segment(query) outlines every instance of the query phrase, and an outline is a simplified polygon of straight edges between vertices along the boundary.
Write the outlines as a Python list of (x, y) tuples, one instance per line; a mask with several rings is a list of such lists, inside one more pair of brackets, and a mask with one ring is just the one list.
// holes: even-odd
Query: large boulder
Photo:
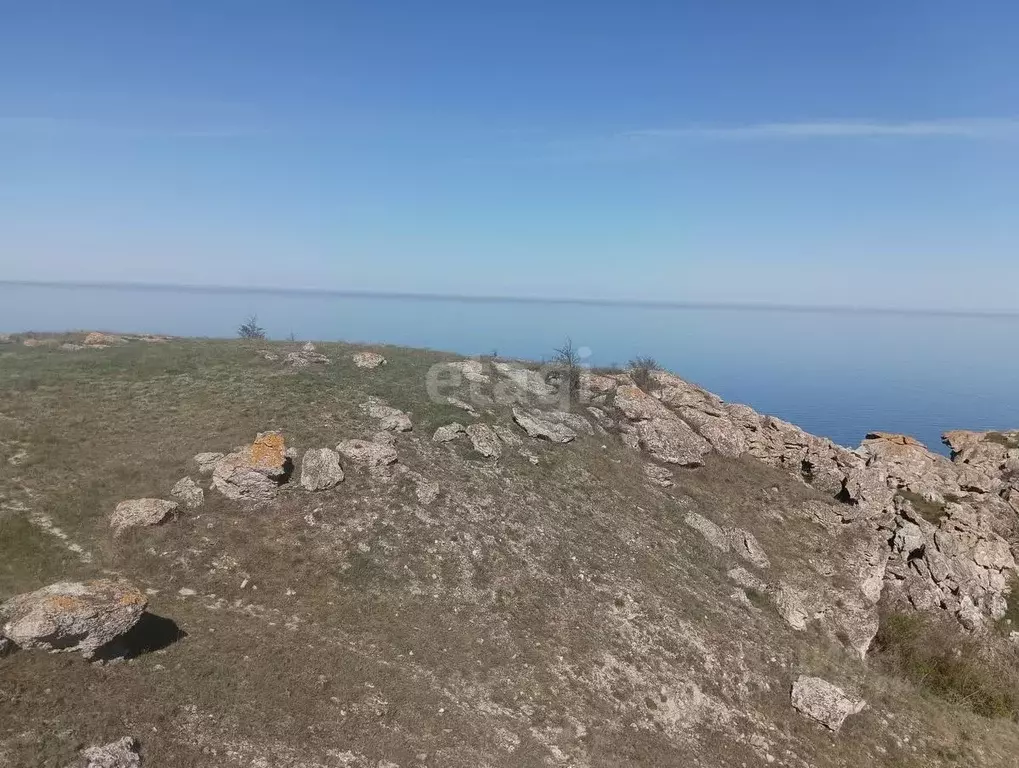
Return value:
[(747, 451), (747, 440), (744, 432), (728, 419), (722, 416), (710, 414), (696, 408), (683, 406), (678, 408), (678, 415), (710, 444), (721, 455), (731, 457), (738, 457)]
[(859, 713), (866, 705), (866, 701), (851, 698), (840, 688), (820, 678), (804, 676), (800, 676), (793, 685), (791, 695), (791, 703), (796, 710), (822, 724), (833, 731), (838, 731), (848, 716)]
[(0, 633), (24, 649), (43, 649), (53, 651), (78, 651), (89, 659), (102, 647), (129, 631), (140, 619), (147, 605), (145, 594), (125, 581), (102, 579), (86, 582), (59, 582), (30, 593), (17, 596), (0, 606)]
[(711, 451), (711, 445), (682, 420), (670, 413), (668, 417), (658, 417), (638, 422), (636, 428), (639, 445), (654, 458), (665, 463), (689, 467), (695, 467), (703, 464), (703, 457)]
[(373, 440), (351, 439), (342, 442), (336, 446), (337, 451), (355, 463), (365, 466), (373, 472), (377, 472), (396, 462), (398, 458), (396, 448), (385, 442)]
[(489, 425), (481, 423), (475, 423), (468, 426), (465, 431), (473, 446), (474, 450), (487, 458), (499, 459), (502, 454), (502, 448), (501, 443), (496, 433)]
[(133, 527), (145, 527), (159, 525), (175, 516), (179, 506), (176, 502), (158, 499), (147, 498), (124, 501), (118, 504), (110, 519), (110, 524), (118, 534), (125, 529)]
[(125, 343), (124, 339), (118, 336), (97, 332), (91, 332), (84, 339), (83, 344), (87, 346), (108, 346)]
[(412, 421), (407, 413), (386, 404), (377, 398), (372, 398), (367, 402), (361, 405), (361, 410), (371, 417), (380, 420), (379, 426), (383, 430), (398, 432), (412, 431)]
[(372, 352), (358, 352), (353, 355), (352, 359), (356, 367), (366, 369), (374, 369), (387, 363), (387, 360), (380, 354)]
[(225, 454), (216, 452), (204, 452), (195, 455), (193, 459), (197, 465), (200, 473), (204, 475), (211, 474), (214, 470), (217, 463), (224, 458)]
[(79, 758), (67, 768), (138, 768), (142, 765), (138, 743), (133, 737), (125, 737), (116, 741), (104, 745), (88, 747), (81, 752)]
[(458, 422), (454, 422), (437, 428), (432, 437), (433, 442), (443, 443), (452, 441), (456, 439), (461, 435), (465, 433), (465, 427)]
[(302, 462), (300, 483), (303, 488), (310, 491), (316, 491), (327, 490), (334, 487), (345, 479), (339, 460), (338, 452), (328, 448), (308, 450), (304, 455)]
[(253, 444), (228, 455), (216, 463), (213, 473), (212, 486), (229, 498), (250, 501), (268, 501), (276, 497), (280, 485), (287, 481), (292, 471), (292, 463), (286, 449), (284, 438), (280, 432), (273, 431), (259, 434)]
[(574, 430), (562, 424), (548, 419), (542, 411), (527, 411), (514, 407), (512, 411), (513, 420), (532, 438), (548, 440), (552, 442), (565, 443), (574, 440), (577, 436)]
[(170, 495), (187, 509), (194, 509), (203, 505), (204, 501), (204, 491), (196, 481), (189, 477), (184, 477), (175, 484), (171, 490)]

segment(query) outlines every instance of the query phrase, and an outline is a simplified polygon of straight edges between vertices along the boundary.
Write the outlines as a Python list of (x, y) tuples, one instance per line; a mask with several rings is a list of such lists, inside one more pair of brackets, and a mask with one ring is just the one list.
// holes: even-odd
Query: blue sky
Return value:
[(940, 0), (731, 2), (276, 2), (241, 0), (60, 3), (41, 1), (3, 5), (0, 44), (0, 277), (648, 299), (1018, 309), (1019, 297), (1019, 6), (1002, 1), (968, 5)]

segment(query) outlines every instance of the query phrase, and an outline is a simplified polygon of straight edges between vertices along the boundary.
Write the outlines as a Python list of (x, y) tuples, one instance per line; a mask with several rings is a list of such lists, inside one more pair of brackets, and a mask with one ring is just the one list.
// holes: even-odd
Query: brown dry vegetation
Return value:
[[(257, 355), (266, 342), (178, 340), (67, 353), (50, 348), (0, 347), (0, 599), (61, 579), (118, 573), (150, 592), (151, 622), (128, 661), (90, 664), (76, 656), (22, 651), (0, 660), (0, 766), (65, 766), (82, 745), (136, 735), (149, 766), (346, 766), (361, 767), (700, 766), (792, 766), (1012, 766), (1019, 751), (1019, 735), (1010, 719), (980, 716), (964, 703), (929, 696), (890, 667), (861, 663), (828, 637), (789, 629), (762, 593), (741, 600), (724, 574), (739, 561), (706, 545), (682, 520), (688, 510), (753, 531), (772, 560), (775, 575), (808, 564), (801, 542), (822, 534), (799, 510), (806, 504), (829, 504), (797, 479), (749, 459), (712, 458), (703, 469), (675, 472), (676, 486), (667, 491), (644, 484), (641, 457), (607, 434), (559, 446), (527, 440), (538, 466), (508, 448), (499, 463), (480, 458), (465, 440), (438, 446), (429, 439), (436, 426), (465, 419), (462, 410), (428, 401), (423, 387), (428, 366), (451, 355), (384, 348), (389, 365), (371, 372), (354, 368), (347, 344), (318, 345), (334, 364), (292, 372)], [(227, 451), (275, 428), (300, 451), (374, 433), (377, 425), (357, 407), (371, 394), (413, 414), (414, 432), (398, 438), (401, 465), (441, 485), (441, 496), (428, 507), (417, 502), (410, 472), (380, 480), (345, 464), (347, 479), (336, 490), (310, 495), (292, 483), (271, 506), (252, 508), (208, 492), (205, 506), (161, 527), (111, 536), (107, 517), (121, 499), (165, 495), (180, 477), (197, 474), (190, 458), (199, 451)], [(789, 686), (801, 672), (852, 682), (870, 704), (835, 737), (790, 709)], [(495, 408), (481, 419), (508, 423), (507, 413)]]

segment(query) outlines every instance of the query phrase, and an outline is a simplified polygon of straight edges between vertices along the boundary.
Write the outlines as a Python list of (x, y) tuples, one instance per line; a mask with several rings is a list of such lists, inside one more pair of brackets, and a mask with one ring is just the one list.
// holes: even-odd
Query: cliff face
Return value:
[[(926, 696), (882, 666), (871, 647), (884, 611), (945, 616), (966, 636), (996, 638), (1012, 570), (1013, 434), (951, 434), (952, 461), (902, 437), (876, 434), (851, 451), (658, 371), (638, 389), (631, 374), (584, 375), (568, 399), (555, 374), (511, 361), (468, 360), (417, 350), (173, 340), (157, 344), (127, 338), (99, 349), (19, 345), (0, 359), (0, 623), (18, 623), (0, 643), (0, 766), (69, 765), (84, 745), (146, 765), (340, 768), (698, 766), (1013, 766), (1019, 749), (1019, 730), (1010, 719), (980, 717), (966, 704)], [(125, 609), (104, 578), (147, 600), (144, 616)], [(54, 584), (61, 593), (90, 594), (85, 631), (75, 604), (53, 603)], [(89, 656), (47, 653), (95, 644), (120, 635)], [(172, 508), (173, 514), (130, 516), (124, 510)]]
[(854, 646), (864, 655), (869, 643), (864, 626), (876, 627), (875, 619), (862, 620), (886, 590), (888, 603), (950, 612), (967, 630), (980, 631), (1006, 614), (1010, 580), (1015, 574), (1014, 546), (1019, 542), (1016, 521), (1019, 505), (1019, 432), (1002, 433), (950, 432), (943, 438), (953, 451), (950, 461), (909, 437), (878, 432), (870, 434), (857, 450), (849, 450), (774, 417), (761, 415), (744, 405), (729, 404), (671, 374), (657, 371), (650, 396), (620, 378), (613, 400), (626, 419), (621, 425), (625, 442), (662, 462), (692, 466), (711, 450), (732, 458), (745, 454), (800, 476), (813, 487), (845, 503), (836, 511), (840, 522), (868, 542), (837, 570), (856, 579), (860, 592), (848, 600), (855, 618)]

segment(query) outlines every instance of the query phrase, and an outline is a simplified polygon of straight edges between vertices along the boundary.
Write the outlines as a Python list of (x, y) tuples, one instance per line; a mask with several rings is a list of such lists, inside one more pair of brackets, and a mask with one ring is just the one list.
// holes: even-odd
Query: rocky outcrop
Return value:
[(214, 470), (217, 463), (224, 458), (225, 454), (216, 452), (204, 452), (196, 455), (193, 458), (201, 474), (211, 474)]
[[(796, 475), (819, 490), (842, 501), (838, 526), (851, 528), (855, 541), (864, 541), (863, 552), (851, 547), (845, 564), (859, 580), (852, 594), (823, 595), (809, 585), (802, 586), (808, 602), (823, 612), (830, 599), (848, 606), (843, 612), (826, 611), (835, 623), (847, 624), (853, 647), (863, 655), (877, 626), (875, 605), (886, 587), (889, 599), (915, 608), (948, 610), (965, 626), (978, 630), (1005, 613), (1010, 580), (1016, 568), (1011, 549), (1019, 543), (1019, 431), (982, 433), (962, 431), (946, 433), (944, 441), (953, 450), (951, 460), (932, 452), (911, 437), (881, 432), (870, 433), (857, 450), (847, 449), (780, 419), (762, 415), (745, 405), (725, 403), (718, 397), (665, 371), (652, 372), (650, 393), (635, 386), (627, 376), (607, 377), (616, 383), (611, 402), (622, 416), (618, 429), (623, 443), (663, 463), (686, 467), (698, 467), (710, 451), (733, 459), (745, 454)], [(800, 623), (799, 610), (789, 608), (793, 623)]]
[(442, 443), (449, 442), (456, 439), (465, 433), (465, 426), (457, 422), (456, 422), (437, 428), (432, 437), (432, 442)]
[(394, 463), (399, 459), (396, 449), (390, 443), (374, 440), (350, 439), (337, 444), (337, 451), (355, 463), (366, 467), (372, 471), (377, 472)]
[(78, 759), (67, 768), (138, 768), (142, 765), (138, 743), (133, 737), (126, 737), (105, 745), (88, 747), (82, 751)]
[(660, 402), (634, 385), (619, 386), (615, 393), (615, 404), (631, 424), (636, 446), (648, 452), (653, 458), (665, 463), (690, 467), (702, 465), (704, 456), (711, 451), (711, 444), (695, 432), (692, 427)]
[(644, 469), (645, 475), (651, 484), (663, 488), (669, 488), (674, 486), (675, 484), (672, 472), (665, 468), (654, 464), (645, 464)]
[(413, 426), (409, 414), (403, 411), (390, 406), (380, 399), (371, 397), (368, 402), (361, 405), (361, 410), (372, 418), (378, 419), (380, 428), (385, 431), (402, 432), (412, 431)]
[(283, 357), (284, 364), (294, 368), (306, 368), (312, 365), (326, 365), (332, 362), (330, 358), (316, 351), (314, 344), (307, 342), (297, 351), (290, 351), (285, 353)]
[(358, 352), (353, 355), (352, 359), (356, 367), (366, 369), (374, 369), (387, 363), (387, 360), (380, 354), (373, 352)]
[(253, 444), (227, 455), (217, 462), (213, 471), (212, 486), (228, 498), (247, 501), (264, 502), (274, 499), (281, 485), (288, 481), (293, 469), (293, 464), (286, 449), (284, 437), (279, 431), (259, 433)]
[(314, 491), (321, 491), (331, 489), (344, 480), (344, 474), (339, 461), (339, 454), (334, 450), (326, 448), (306, 450), (302, 461), (300, 483), (305, 490)]
[(546, 440), (556, 443), (565, 443), (574, 440), (577, 435), (574, 430), (548, 417), (546, 413), (541, 411), (525, 411), (520, 408), (514, 407), (512, 411), (513, 420), (522, 428), (527, 435), (533, 438)]
[(0, 606), (0, 633), (22, 649), (41, 649), (53, 651), (78, 651), (89, 659), (101, 648), (130, 630), (140, 619), (147, 605), (146, 595), (127, 582), (102, 579), (88, 582), (59, 582), (30, 593), (17, 596)]
[(125, 339), (121, 337), (109, 334), (98, 332), (90, 332), (85, 338), (83, 342), (84, 346), (96, 346), (100, 347), (121, 344), (125, 343)]
[(465, 431), (472, 444), (475, 451), (487, 458), (493, 458), (497, 460), (502, 456), (502, 449), (501, 442), (494, 430), (488, 425), (481, 423), (476, 423), (468, 426)]
[(175, 484), (171, 490), (170, 495), (179, 503), (188, 509), (194, 509), (202, 506), (204, 502), (204, 492), (197, 482), (189, 477), (184, 477)]
[(127, 528), (155, 526), (161, 524), (175, 516), (179, 506), (176, 502), (151, 498), (124, 501), (118, 504), (110, 518), (110, 524), (117, 535)]
[(851, 698), (840, 688), (820, 678), (801, 676), (794, 682), (791, 693), (791, 703), (796, 710), (836, 732), (841, 728), (845, 720), (851, 715), (858, 714), (866, 706), (866, 702), (860, 699)]

